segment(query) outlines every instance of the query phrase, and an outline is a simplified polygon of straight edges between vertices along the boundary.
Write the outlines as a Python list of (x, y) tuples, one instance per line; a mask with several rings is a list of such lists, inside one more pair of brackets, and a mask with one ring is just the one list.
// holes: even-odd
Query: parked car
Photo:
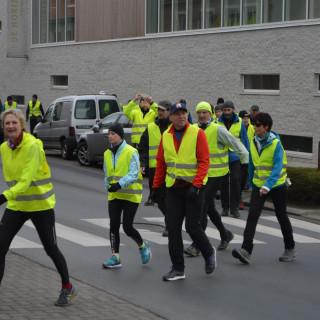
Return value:
[(60, 149), (62, 157), (65, 159), (70, 159), (72, 158), (81, 134), (89, 129), (99, 121), (105, 117), (115, 112), (119, 112), (120, 110), (116, 97), (113, 95), (100, 94), (98, 95), (88, 95), (66, 96), (57, 99), (50, 104), (41, 122), (35, 127), (34, 132), (35, 136), (42, 140), (45, 149)]
[(123, 127), (124, 131), (124, 137), (127, 143), (131, 144), (132, 123), (130, 121), (124, 114), (123, 112), (116, 112), (106, 117), (101, 121), (94, 125), (91, 130), (87, 131), (80, 136), (76, 153), (76, 156), (80, 164), (84, 166), (89, 166), (95, 163), (103, 163), (103, 155), (105, 151), (109, 146), (107, 136), (109, 128), (114, 124), (119, 123)]

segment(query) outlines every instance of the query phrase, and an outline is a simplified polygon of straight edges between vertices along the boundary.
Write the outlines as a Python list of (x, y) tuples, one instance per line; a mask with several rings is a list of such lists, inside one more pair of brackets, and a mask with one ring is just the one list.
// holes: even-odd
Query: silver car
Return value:
[(109, 145), (107, 137), (108, 131), (111, 125), (118, 123), (123, 127), (124, 131), (124, 137), (127, 143), (131, 144), (132, 123), (129, 120), (122, 112), (116, 112), (106, 117), (96, 124), (91, 130), (87, 131), (80, 136), (76, 153), (77, 158), (80, 164), (84, 166), (89, 166), (94, 164), (103, 162), (103, 155), (105, 151)]

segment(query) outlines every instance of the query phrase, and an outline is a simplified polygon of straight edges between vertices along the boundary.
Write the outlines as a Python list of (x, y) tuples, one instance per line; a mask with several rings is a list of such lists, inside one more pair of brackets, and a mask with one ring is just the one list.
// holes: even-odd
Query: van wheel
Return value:
[(67, 160), (71, 160), (73, 157), (73, 150), (64, 139), (61, 143), (61, 155), (63, 159)]
[(77, 153), (77, 159), (80, 164), (84, 166), (90, 166), (91, 164), (89, 160), (88, 159), (88, 147), (86, 142), (82, 141), (78, 144), (76, 155)]

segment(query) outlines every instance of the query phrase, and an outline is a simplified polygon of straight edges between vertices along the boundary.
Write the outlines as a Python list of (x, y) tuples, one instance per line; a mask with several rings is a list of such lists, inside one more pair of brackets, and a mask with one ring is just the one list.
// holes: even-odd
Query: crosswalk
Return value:
[[(104, 247), (111, 246), (107, 236), (110, 222), (109, 218), (92, 218), (88, 219), (81, 219), (83, 227), (83, 222), (89, 226), (94, 226), (104, 231), (107, 237), (101, 237), (95, 234), (91, 233), (56, 222), (56, 233), (58, 238), (68, 241), (79, 246), (87, 248), (94, 247)], [(151, 225), (164, 225), (164, 221), (163, 217), (142, 217), (135, 226), (143, 238), (156, 245), (167, 246), (168, 242), (167, 238), (162, 237), (162, 230)], [(294, 238), (297, 243), (306, 244), (320, 244), (320, 225), (293, 218), (290, 218), (294, 231)], [(275, 216), (262, 216), (257, 227), (255, 239), (255, 244), (266, 244), (271, 236), (278, 239), (282, 237), (279, 225)], [(234, 234), (233, 244), (241, 244), (243, 240), (243, 230), (247, 221), (240, 219), (236, 219), (229, 217), (223, 217), (223, 221), (228, 229), (230, 229)], [(42, 248), (41, 244), (39, 240), (31, 240), (24, 236), (18, 235), (14, 239), (11, 245), (10, 249), (21, 249)], [(213, 227), (208, 226), (206, 233), (209, 238), (220, 241), (220, 236), (218, 231)], [(33, 225), (29, 220), (22, 229), (34, 229)], [(188, 245), (192, 242), (186, 234), (184, 244)], [(122, 236), (122, 246), (126, 245), (127, 238)], [(121, 227), (120, 233), (124, 233)]]

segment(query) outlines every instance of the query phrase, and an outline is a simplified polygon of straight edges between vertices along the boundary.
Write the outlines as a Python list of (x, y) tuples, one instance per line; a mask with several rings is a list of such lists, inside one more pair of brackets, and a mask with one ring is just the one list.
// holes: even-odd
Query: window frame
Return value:
[[(78, 99), (75, 101), (74, 110), (74, 118), (77, 120), (93, 120), (98, 118), (97, 115), (97, 111), (96, 100), (94, 98), (88, 99)], [(83, 101), (92, 101), (94, 105), (95, 116), (91, 118), (83, 118), (77, 117), (77, 104)]]
[[(55, 89), (68, 89), (69, 85), (69, 76), (67, 75), (50, 75), (50, 79), (51, 87)], [(55, 77), (67, 77), (67, 85), (61, 85), (55, 84)]]
[[(256, 95), (280, 95), (280, 91), (281, 87), (280, 82), (281, 78), (280, 77), (280, 73), (244, 73), (242, 74), (241, 75), (241, 86), (242, 90), (241, 94)], [(267, 75), (265, 76), (272, 75), (278, 75), (279, 77), (279, 88), (278, 90), (272, 89), (246, 89), (245, 86), (245, 76), (258, 76), (260, 75), (262, 76)]]

